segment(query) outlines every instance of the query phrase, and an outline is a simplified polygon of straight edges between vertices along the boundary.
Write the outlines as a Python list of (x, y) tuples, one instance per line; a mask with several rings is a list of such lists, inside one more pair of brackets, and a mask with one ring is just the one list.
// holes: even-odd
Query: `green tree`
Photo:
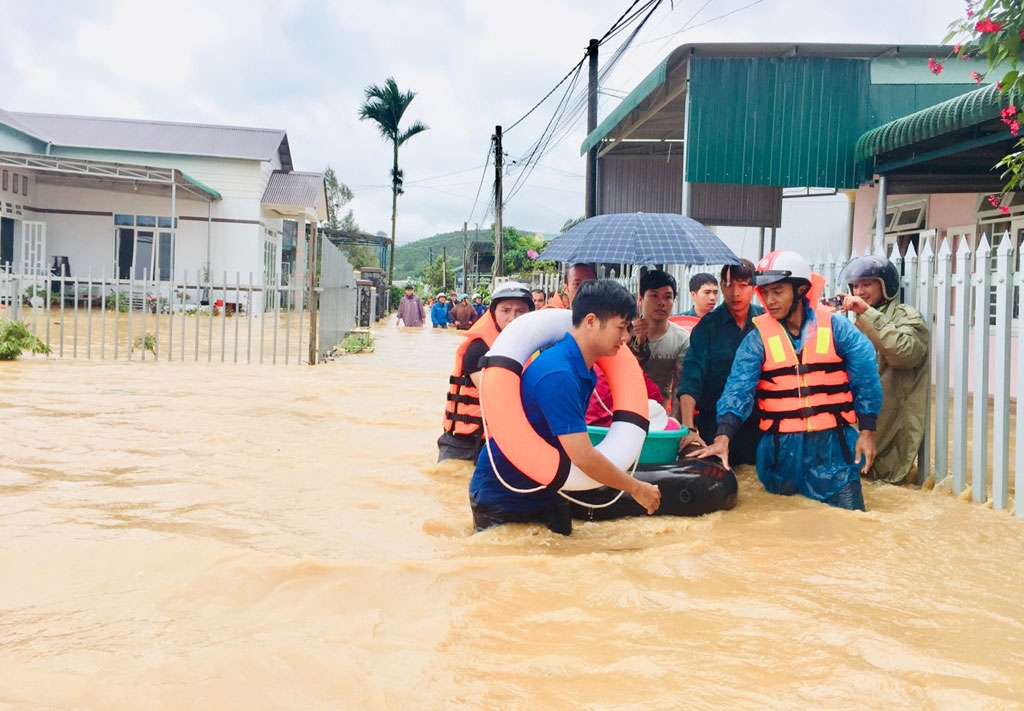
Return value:
[(388, 284), (393, 283), (396, 233), (397, 198), (402, 192), (402, 174), (398, 161), (399, 147), (412, 137), (429, 128), (418, 120), (405, 130), (399, 128), (402, 118), (409, 105), (416, 95), (413, 91), (401, 92), (393, 78), (389, 77), (382, 86), (371, 85), (365, 89), (365, 99), (359, 110), (359, 119), (373, 121), (376, 125), (381, 137), (392, 145), (393, 151), (392, 184), (392, 224)]
[(521, 231), (513, 227), (503, 227), (504, 241), (503, 264), (506, 274), (523, 274), (535, 271), (547, 271), (554, 270), (556, 265), (549, 261), (538, 261), (536, 257), (544, 248), (543, 240), (539, 235)]
[(455, 280), (451, 262), (450, 260), (444, 260), (440, 255), (434, 262), (428, 263), (424, 270), (423, 282), (430, 288), (431, 293), (437, 293), (441, 291), (447, 292), (454, 288)]
[[(1008, 105), (1001, 118), (1013, 136), (1017, 136), (1024, 117), (1021, 107), (1021, 100), (1024, 95), (1024, 74), (1018, 68), (1024, 61), (1022, 42), (1024, 38), (1024, 4), (1019, 0), (967, 0), (965, 16), (954, 21), (949, 27), (950, 31), (943, 42), (957, 40), (955, 51), (958, 58), (978, 54), (986, 60), (989, 68), (987, 73), (997, 80)], [(1003, 178), (1007, 181), (1003, 190), (1009, 191), (1020, 187), (1024, 174), (1024, 136), (1015, 145), (1013, 151), (996, 164), (1003, 169)], [(941, 71), (941, 64), (933, 64), (933, 71)], [(978, 83), (985, 77), (975, 76)]]
[[(327, 197), (327, 204), (328, 220), (324, 225), (332, 229), (347, 229), (339, 219), (339, 215), (342, 208), (353, 199), (354, 195), (348, 186), (339, 181), (334, 170), (328, 165), (325, 170), (324, 175)], [(354, 222), (353, 214), (350, 209), (345, 219)]]
[[(380, 263), (377, 250), (373, 247), (366, 245), (347, 245), (340, 247), (351, 266), (355, 269), (366, 267), (379, 267)], [(356, 221), (352, 210), (349, 210), (341, 221), (337, 229), (348, 232), (356, 233), (361, 232), (361, 228)]]

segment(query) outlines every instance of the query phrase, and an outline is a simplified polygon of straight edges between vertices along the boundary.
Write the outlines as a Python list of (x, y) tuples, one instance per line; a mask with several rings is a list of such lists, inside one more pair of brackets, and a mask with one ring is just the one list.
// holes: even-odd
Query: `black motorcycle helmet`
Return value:
[(852, 283), (862, 279), (878, 279), (882, 285), (883, 298), (887, 302), (893, 300), (898, 295), (900, 286), (900, 276), (895, 266), (883, 256), (871, 254), (863, 256), (855, 257), (846, 264), (839, 276), (839, 283), (849, 285), (852, 292)]

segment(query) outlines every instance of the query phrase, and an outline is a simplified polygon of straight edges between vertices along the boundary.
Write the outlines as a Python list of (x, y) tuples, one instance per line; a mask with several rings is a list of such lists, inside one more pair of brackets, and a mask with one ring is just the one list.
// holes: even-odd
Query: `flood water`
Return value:
[(944, 493), (886, 486), (866, 486), (867, 513), (841, 511), (801, 498), (766, 495), (751, 471), (741, 471), (738, 508), (698, 519), (648, 518), (577, 525), (569, 539), (535, 526), (510, 526), (471, 536), (466, 467), (434, 465), (442, 404), (457, 334), (400, 330), (391, 325), (376, 328), (376, 350), (316, 367), (27, 359), (0, 365), (0, 706), (7, 709), (638, 709), (1024, 709), (1024, 522)]

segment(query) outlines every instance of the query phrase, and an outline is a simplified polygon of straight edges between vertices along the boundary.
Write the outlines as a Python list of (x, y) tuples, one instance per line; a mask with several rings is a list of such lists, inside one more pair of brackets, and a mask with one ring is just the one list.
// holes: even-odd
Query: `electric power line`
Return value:
[(710, 23), (737, 13), (748, 8), (761, 3), (765, 0), (754, 0), (747, 4), (711, 18), (701, 23), (692, 26), (688, 24), (709, 4), (710, 0), (708, 0), (702, 8), (695, 13), (680, 29), (670, 34), (648, 40), (637, 45), (638, 47), (665, 39), (670, 39), (686, 31), (705, 26)]
[[(522, 164), (521, 171), (511, 186), (507, 200), (512, 200), (532, 173), (534, 162), (559, 145), (574, 129), (586, 106), (587, 92), (582, 92), (573, 100), (571, 109), (566, 107), (581, 73), (581, 65), (579, 65), (571, 82), (539, 139), (534, 143), (526, 157), (520, 161), (513, 161), (513, 165)], [(651, 0), (640, 9), (648, 13), (615, 51), (610, 59), (599, 73), (599, 82), (612, 71), (643, 27), (660, 5), (663, 0)]]
[(489, 147), (478, 187), (469, 216), (465, 222), (473, 222), (473, 216), (487, 172), (493, 150), (493, 142)]
[[(586, 102), (586, 92), (574, 100), (570, 108), (562, 108), (571, 90), (565, 95), (541, 135), (522, 160), (510, 162), (509, 171), (518, 166), (520, 171), (509, 192), (505, 202), (511, 200), (519, 191), (532, 172), (538, 160), (559, 145), (574, 129), (582, 115)], [(633, 2), (602, 40), (606, 41), (621, 31), (641, 14), (649, 9), (646, 16), (617, 49), (612, 58), (599, 73), (599, 85), (613, 69), (627, 49), (674, 37), (685, 31), (703, 26), (737, 13), (765, 1), (757, 0), (716, 16), (696, 25), (691, 24), (712, 1), (708, 0), (690, 16), (680, 29), (668, 35), (633, 45), (634, 40), (663, 0), (652, 0), (631, 14), (639, 0)], [(546, 97), (544, 101), (575, 72), (572, 87), (578, 78), (580, 68), (587, 55)], [(662, 24), (664, 17), (657, 25)]]
[[(506, 134), (518, 125), (538, 108), (563, 84), (575, 73), (580, 69), (589, 56), (589, 50), (585, 50), (583, 56), (580, 60), (547, 94), (522, 116), (507, 128), (503, 129), (503, 133)], [(630, 12), (641, 0), (634, 0), (630, 6), (605, 34), (600, 41), (602, 43), (635, 18), (637, 14), (653, 4), (656, 8), (663, 0), (648, 0), (644, 7), (623, 23), (623, 21)]]

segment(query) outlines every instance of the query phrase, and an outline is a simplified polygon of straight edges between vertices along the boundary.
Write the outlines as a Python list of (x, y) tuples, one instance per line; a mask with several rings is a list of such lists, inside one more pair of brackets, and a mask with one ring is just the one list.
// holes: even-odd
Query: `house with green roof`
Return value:
[[(982, 115), (989, 128), (972, 123), (961, 130), (963, 153), (983, 148), (987, 155), (1001, 151), (1000, 138), (987, 143), (978, 131), (992, 130), (992, 105), (981, 111), (969, 98), (960, 110), (934, 108), (979, 92), (971, 73), (986, 70), (980, 59), (957, 60), (949, 46), (756, 43), (752, 44), (688, 44), (676, 48), (585, 138), (580, 153), (595, 152), (597, 161), (597, 214), (636, 211), (683, 213), (713, 227), (738, 251), (751, 258), (777, 246), (817, 254), (867, 248), (875, 237), (875, 214), (879, 209), (879, 186), (886, 185), (882, 242), (904, 247), (930, 231), (970, 224), (986, 217), (981, 194), (997, 188), (998, 179), (978, 152), (972, 174), (944, 183), (939, 179), (922, 183), (918, 172), (939, 171), (957, 153), (921, 127), (935, 124), (935, 112), (951, 111), (969, 123)], [(935, 142), (931, 162), (919, 160), (914, 137)], [(912, 120), (914, 131), (899, 123), (924, 111), (924, 115)]]

